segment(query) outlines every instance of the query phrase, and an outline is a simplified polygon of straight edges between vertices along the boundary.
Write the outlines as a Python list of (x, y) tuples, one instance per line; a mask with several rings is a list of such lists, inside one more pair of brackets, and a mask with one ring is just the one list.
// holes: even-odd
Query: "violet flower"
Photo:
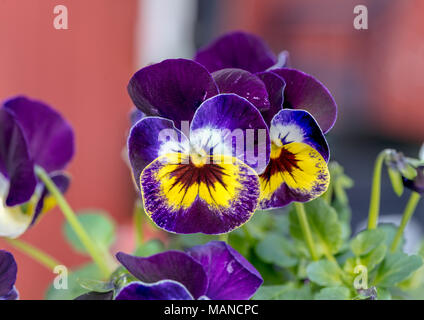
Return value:
[[(268, 124), (281, 107), (292, 109), (300, 109), (308, 111), (316, 120), (325, 134), (334, 126), (337, 115), (337, 105), (327, 88), (314, 77), (296, 69), (288, 68), (288, 55), (285, 51), (277, 58), (265, 43), (257, 36), (243, 32), (233, 32), (224, 35), (216, 40), (206, 47), (199, 50), (195, 57), (195, 61), (201, 64), (211, 73), (213, 78), (222, 78), (222, 75), (241, 74), (240, 69), (250, 73), (250, 77), (258, 77), (265, 85), (269, 95), (269, 105), (260, 106), (256, 105), (263, 113)], [(218, 88), (227, 88), (227, 84), (218, 83)]]
[[(146, 117), (136, 123), (131, 130), (128, 140), (129, 159), (132, 166), (134, 178), (142, 193), (144, 205), (147, 214), (159, 227), (171, 232), (182, 233), (193, 233), (200, 232), (208, 234), (226, 233), (240, 226), (249, 220), (257, 206), (260, 191), (259, 180), (256, 172), (262, 172), (269, 161), (270, 143), (267, 126), (259, 112), (249, 101), (234, 94), (221, 94), (203, 102), (196, 112), (190, 125), (190, 129), (187, 135), (175, 128), (173, 121), (159, 117)], [(247, 153), (244, 148), (234, 150), (232, 135), (221, 134), (226, 130), (230, 132), (237, 129), (243, 139), (247, 134), (247, 130), (262, 132), (262, 138), (253, 139), (252, 153)], [(259, 161), (254, 155), (260, 152), (264, 161)], [(161, 140), (160, 135), (167, 131), (169, 136)]]
[(0, 109), (0, 236), (14, 238), (19, 236), (35, 223), (41, 214), (52, 208), (55, 203), (43, 184), (35, 176), (35, 166), (39, 166), (48, 172), (51, 178), (61, 191), (65, 192), (69, 184), (69, 177), (62, 172), (74, 154), (74, 137), (72, 129), (62, 116), (44, 103), (24, 97), (16, 97), (6, 101)]
[(122, 253), (117, 253), (117, 258), (121, 263), (138, 281), (127, 284), (117, 293), (116, 300), (185, 300), (200, 299), (223, 300), (243, 300), (250, 299), (263, 282), (261, 275), (246, 259), (225, 242), (213, 241), (206, 244), (193, 247), (185, 253), (180, 251), (168, 251), (148, 257), (137, 257)]
[(17, 276), (17, 265), (14, 258), (12, 254), (4, 250), (0, 250), (0, 300), (18, 300), (19, 295), (15, 287), (16, 278)]

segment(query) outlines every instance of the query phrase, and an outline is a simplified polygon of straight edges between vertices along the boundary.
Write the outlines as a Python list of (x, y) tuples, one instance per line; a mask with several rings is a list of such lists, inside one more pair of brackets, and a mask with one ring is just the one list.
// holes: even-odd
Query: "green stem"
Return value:
[(382, 167), (385, 158), (387, 155), (388, 151), (387, 149), (380, 152), (375, 162), (373, 177), (372, 184), (371, 197), (369, 210), (368, 221), (368, 229), (374, 229), (377, 227), (380, 207), (381, 182)]
[(309, 225), (303, 203), (296, 202), (294, 203), (296, 210), (297, 214), (306, 244), (307, 244), (312, 260), (317, 261), (318, 257), (315, 246), (311, 231)]
[(227, 243), (228, 241), (228, 233), (223, 233), (225, 234), (220, 234), (219, 236), (219, 240)]
[(413, 214), (420, 199), (420, 195), (416, 192), (412, 192), (407, 204), (403, 213), (401, 222), (399, 226), (396, 234), (391, 245), (391, 253), (395, 252), (398, 246), (403, 234), (404, 230)]
[(48, 269), (54, 271), (55, 267), (62, 264), (49, 255), (45, 253), (39, 249), (21, 240), (16, 239), (4, 238), (7, 243), (30, 257)]
[(58, 205), (62, 211), (65, 217), (83, 245), (91, 256), (93, 260), (98, 266), (102, 273), (105, 278), (109, 277), (111, 271), (108, 265), (107, 261), (110, 260), (108, 256), (106, 260), (104, 254), (93, 241), (87, 233), (81, 224), (74, 212), (65, 199), (60, 191), (53, 182), (45, 171), (40, 167), (36, 167), (36, 173), (39, 178), (43, 181), (50, 193), (54, 196), (56, 200)]
[(137, 247), (142, 244), (144, 243), (144, 237), (143, 226), (144, 218), (143, 220), (144, 214), (144, 213), (142, 209), (141, 204), (139, 200), (137, 200), (134, 206), (133, 219), (135, 234), (135, 239), (136, 245)]

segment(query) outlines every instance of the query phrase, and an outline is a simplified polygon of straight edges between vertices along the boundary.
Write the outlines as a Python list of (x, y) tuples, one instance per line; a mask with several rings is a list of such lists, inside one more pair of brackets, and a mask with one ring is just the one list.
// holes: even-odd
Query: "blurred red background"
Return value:
[[(276, 52), (285, 49), (290, 51), (293, 65), (317, 76), (330, 89), (339, 105), (339, 120), (332, 134), (339, 139), (335, 154), (341, 158), (351, 136), (374, 135), (416, 145), (424, 139), (423, 110), (424, 98), (424, 21), (422, 17), (424, 2), (420, 0), (402, 1), (369, 0), (363, 1), (316, 0), (312, 2), (308, 0), (138, 0), (0, 0), (0, 100), (20, 93), (45, 101), (61, 111), (72, 124), (76, 131), (77, 153), (69, 169), (73, 177), (72, 186), (66, 197), (75, 209), (98, 207), (105, 209), (121, 224), (129, 223), (135, 196), (128, 169), (121, 158), (128, 128), (128, 113), (132, 105), (126, 91), (127, 82), (138, 66), (149, 61), (140, 61), (140, 57), (153, 44), (170, 42), (161, 35), (172, 35), (173, 6), (176, 2), (187, 7), (194, 6), (195, 22), (190, 30), (182, 30), (193, 38), (193, 47), (206, 44), (214, 37), (226, 31), (235, 29), (251, 31), (263, 37)], [(43, 218), (39, 224), (24, 235), (23, 239), (40, 247), (70, 267), (80, 264), (85, 259), (74, 253), (61, 237), (61, 230), (64, 219), (57, 209)], [(19, 276), (17, 284), (23, 299), (40, 299), (55, 275), (13, 249), (19, 265)], [(355, 30), (353, 26), (353, 7), (358, 4), (366, 4), (369, 10), (369, 30)], [(69, 14), (69, 30), (57, 30), (53, 28), (53, 8), (59, 4), (67, 6)], [(163, 30), (144, 26), (153, 3), (159, 3), (159, 15), (152, 18)], [(142, 37), (144, 28), (153, 35), (148, 43)], [(121, 233), (122, 246), (128, 245), (128, 235)], [(171, 50), (163, 54), (174, 56), (179, 52)], [(360, 168), (360, 174), (369, 177), (369, 172)], [(352, 146), (351, 154), (355, 155), (359, 151)], [(160, 15), (168, 10), (168, 19)], [(352, 170), (359, 165), (356, 157)], [(10, 248), (0, 240), (0, 247)], [(366, 165), (371, 168), (372, 160)]]

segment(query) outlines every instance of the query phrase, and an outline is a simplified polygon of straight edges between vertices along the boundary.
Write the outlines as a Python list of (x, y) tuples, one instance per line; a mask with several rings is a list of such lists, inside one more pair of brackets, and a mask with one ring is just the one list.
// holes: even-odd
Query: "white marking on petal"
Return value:
[(305, 134), (302, 128), (295, 124), (285, 124), (287, 125), (277, 124), (278, 125), (273, 124), (270, 129), (270, 137), (272, 142), (278, 146), (281, 146), (293, 142), (303, 142)]

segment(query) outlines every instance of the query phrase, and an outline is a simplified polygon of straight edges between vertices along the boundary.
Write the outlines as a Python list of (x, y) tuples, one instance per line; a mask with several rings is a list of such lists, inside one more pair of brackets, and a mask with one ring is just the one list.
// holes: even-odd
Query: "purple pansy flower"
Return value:
[(49, 209), (54, 205), (54, 201), (47, 191), (44, 185), (37, 180), (35, 173), (35, 166), (39, 166), (48, 172), (54, 183), (65, 193), (69, 185), (69, 177), (61, 172), (72, 158), (74, 151), (74, 137), (72, 129), (62, 116), (44, 103), (24, 97), (16, 97), (6, 101), (0, 109), (0, 236), (15, 238), (21, 235), (30, 226), (35, 223), (41, 214)]
[(16, 278), (17, 276), (17, 265), (14, 258), (12, 254), (4, 250), (0, 250), (0, 300), (18, 300), (19, 295), (15, 287)]
[(206, 244), (193, 247), (186, 252), (176, 251), (168, 251), (148, 257), (138, 257), (122, 253), (117, 253), (117, 258), (130, 273), (139, 280), (128, 284), (117, 293), (116, 300), (185, 300), (200, 299), (223, 300), (243, 300), (250, 299), (263, 282), (261, 275), (246, 259), (225, 242), (213, 241)]
[(259, 77), (264, 83), (268, 91), (270, 105), (257, 106), (269, 121), (282, 107), (292, 109), (300, 109), (308, 111), (316, 120), (325, 134), (334, 126), (337, 115), (337, 105), (327, 88), (320, 82), (312, 76), (295, 69), (288, 68), (288, 54), (285, 50), (277, 58), (263, 41), (257, 36), (243, 32), (232, 32), (220, 37), (211, 44), (197, 52), (195, 60), (213, 74), (222, 72), (229, 73), (229, 70), (245, 70), (253, 76)]
[[(220, 94), (203, 102), (197, 110), (186, 134), (176, 128), (173, 121), (159, 117), (146, 117), (138, 121), (131, 130), (128, 140), (129, 157), (135, 180), (142, 193), (146, 213), (160, 227), (170, 232), (183, 233), (193, 233), (200, 232), (208, 234), (226, 233), (240, 226), (250, 219), (257, 206), (260, 190), (259, 179), (255, 171), (262, 172), (269, 161), (270, 145), (268, 129), (260, 113), (249, 101), (234, 94)], [(244, 145), (245, 138), (251, 141), (251, 149)]]

